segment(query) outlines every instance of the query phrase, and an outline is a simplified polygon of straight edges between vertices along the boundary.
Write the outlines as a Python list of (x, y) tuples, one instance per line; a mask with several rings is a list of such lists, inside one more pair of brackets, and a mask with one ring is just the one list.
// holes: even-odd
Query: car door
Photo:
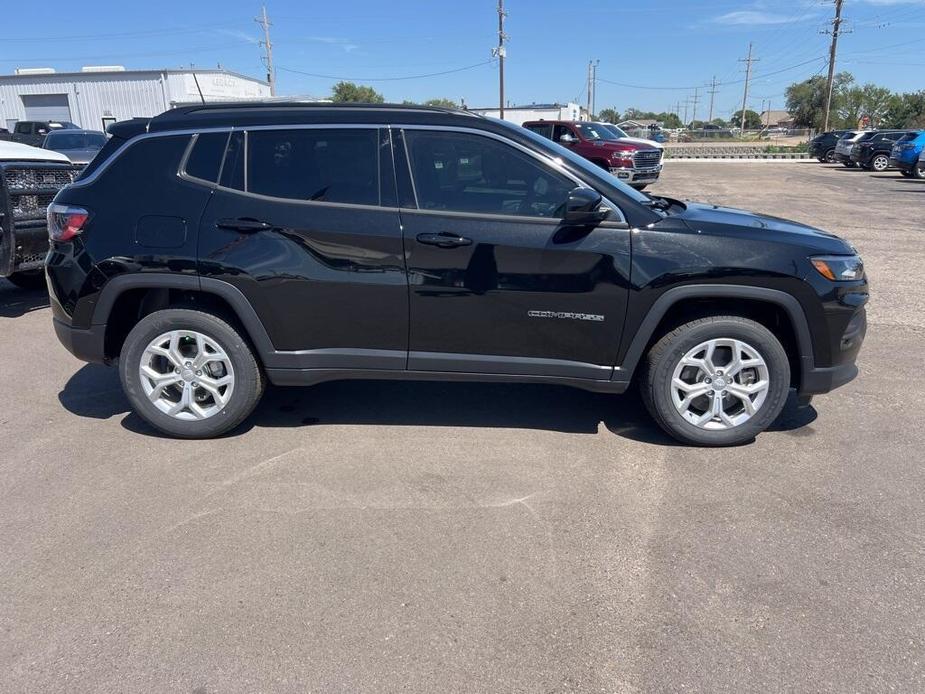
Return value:
[(594, 228), (564, 226), (562, 219), (566, 197), (579, 183), (542, 156), (501, 137), (473, 130), (435, 130), (411, 127), (396, 135), (396, 165), (410, 287), (409, 369), (422, 370), (557, 376), (608, 380), (612, 374), (626, 308), (631, 235), (625, 222), (607, 221)]
[[(406, 368), (408, 329), (407, 281), (388, 132), (373, 126), (256, 128), (231, 134), (217, 185), (200, 223), (199, 267), (202, 278), (218, 278), (237, 287), (256, 311), (279, 355), (274, 363), (299, 368), (402, 369)], [(193, 152), (185, 170), (197, 167)]]

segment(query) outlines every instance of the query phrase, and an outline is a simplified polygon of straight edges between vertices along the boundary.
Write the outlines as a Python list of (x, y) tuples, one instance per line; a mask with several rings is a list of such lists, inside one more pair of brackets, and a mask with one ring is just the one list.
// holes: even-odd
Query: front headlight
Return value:
[(858, 255), (849, 256), (819, 256), (810, 258), (812, 264), (819, 273), (831, 281), (849, 281), (859, 279), (864, 276), (864, 269), (863, 262)]

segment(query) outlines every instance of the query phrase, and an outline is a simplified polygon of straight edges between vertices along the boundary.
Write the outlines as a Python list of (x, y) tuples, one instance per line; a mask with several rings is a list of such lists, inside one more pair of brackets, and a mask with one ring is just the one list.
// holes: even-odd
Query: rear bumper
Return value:
[(87, 329), (76, 329), (57, 318), (53, 318), (53, 325), (57, 337), (64, 347), (76, 357), (86, 362), (106, 363), (105, 354), (105, 325), (94, 325)]

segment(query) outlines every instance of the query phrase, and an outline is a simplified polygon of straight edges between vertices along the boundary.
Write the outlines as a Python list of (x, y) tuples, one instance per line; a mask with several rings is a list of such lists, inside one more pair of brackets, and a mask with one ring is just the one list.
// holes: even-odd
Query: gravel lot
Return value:
[(75, 361), (54, 339), (46, 298), (0, 281), (0, 382), (3, 447), (0, 465), (0, 692), (612, 692), (925, 691), (925, 420), (922, 416), (925, 325), (924, 183), (811, 163), (669, 163), (656, 192), (755, 209), (815, 224), (849, 237), (863, 253), (873, 282), (870, 327), (857, 381), (804, 411), (788, 410), (772, 432), (737, 450), (697, 450), (674, 445), (651, 424), (637, 399), (537, 386), (347, 382), (294, 390), (272, 390), (243, 432), (222, 441), (183, 442), (157, 437), (129, 410), (114, 370)]

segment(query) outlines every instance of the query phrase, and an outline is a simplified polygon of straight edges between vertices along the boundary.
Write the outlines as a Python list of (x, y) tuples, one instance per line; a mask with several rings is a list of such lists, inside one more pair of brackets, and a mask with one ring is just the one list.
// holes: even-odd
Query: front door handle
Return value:
[(272, 229), (272, 224), (251, 218), (227, 218), (217, 220), (216, 225), (218, 228), (229, 229), (247, 233), (252, 233)]
[(449, 232), (442, 232), (437, 234), (433, 233), (425, 233), (417, 235), (416, 240), (422, 244), (436, 246), (440, 248), (453, 248), (472, 245), (472, 240)]

